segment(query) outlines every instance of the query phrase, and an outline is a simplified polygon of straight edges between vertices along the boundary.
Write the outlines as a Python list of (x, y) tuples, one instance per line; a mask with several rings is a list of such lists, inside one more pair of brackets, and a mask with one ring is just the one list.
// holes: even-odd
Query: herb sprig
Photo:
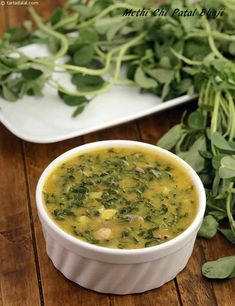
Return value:
[[(140, 25), (132, 28), (132, 34), (123, 35), (122, 39), (119, 38), (121, 29), (116, 30), (111, 27), (112, 31), (106, 35), (103, 33), (104, 29), (109, 23), (105, 23), (103, 17), (106, 16), (106, 19), (113, 19), (113, 15), (117, 16), (110, 22), (115, 25), (121, 10), (126, 8), (131, 9), (136, 9), (135, 5), (105, 1), (94, 1), (89, 9), (89, 13), (83, 14), (88, 8), (82, 1), (68, 1), (64, 8), (57, 8), (52, 14), (47, 21), (43, 20), (32, 7), (29, 7), (29, 12), (38, 29), (33, 30), (30, 23), (25, 23), (26, 31), (18, 29), (11, 29), (5, 33), (0, 42), (0, 49), (1, 53), (0, 62), (1, 73), (0, 74), (0, 94), (4, 99), (13, 102), (21, 98), (25, 95), (43, 96), (42, 91), (46, 83), (57, 89), (59, 97), (68, 105), (78, 107), (73, 114), (73, 117), (81, 113), (91, 98), (96, 95), (108, 89), (114, 84), (124, 83), (129, 84), (134, 83), (127, 79), (123, 81), (120, 77), (120, 71), (123, 64), (138, 57), (133, 54), (128, 54), (129, 49), (143, 41), (146, 32), (139, 33)], [(32, 43), (36, 43), (45, 44), (51, 52), (50, 57), (35, 58), (28, 56), (17, 48)], [(71, 74), (71, 81), (75, 86), (77, 90), (72, 91), (57, 82), (53, 80), (52, 73), (59, 69)], [(57, 60), (63, 57), (69, 58), (68, 62), (62, 63)], [(131, 25), (133, 23), (129, 18), (126, 23)], [(12, 54), (17, 54), (13, 58)]]
[[(232, 2), (220, 0), (214, 1), (201, 1), (197, 4), (188, 3), (184, 1), (170, 1), (163, 4), (154, 4), (149, 1), (138, 1), (128, 0), (124, 2), (107, 0), (86, 1), (80, 0), (68, 0), (62, 8), (56, 8), (47, 20), (39, 16), (33, 8), (29, 7), (29, 13), (37, 29), (33, 29), (32, 22), (26, 21), (23, 30), (18, 28), (9, 30), (5, 33), (0, 41), (0, 95), (5, 99), (12, 102), (16, 101), (26, 95), (42, 96), (44, 87), (46, 83), (57, 90), (59, 96), (66, 104), (77, 108), (72, 116), (80, 114), (93, 97), (107, 90), (115, 84), (137, 85), (142, 92), (150, 92), (166, 100), (185, 94), (198, 94), (201, 89), (205, 76), (210, 74), (209, 69), (214, 58), (223, 60), (227, 63), (233, 59), (235, 54), (235, 40), (233, 35), (234, 14), (235, 6)], [(186, 9), (219, 8), (222, 4), (225, 8), (224, 16), (214, 19), (199, 16), (189, 17), (167, 16), (160, 18), (152, 15), (136, 18), (122, 15), (125, 10), (136, 10), (142, 7), (149, 8), (153, 11), (157, 8), (173, 11), (176, 6), (181, 9)], [(26, 55), (18, 48), (32, 43), (45, 44), (52, 54), (48, 57), (34, 58)], [(74, 92), (67, 88), (53, 79), (53, 72), (58, 71), (71, 74), (71, 81), (75, 87)], [(208, 71), (204, 72), (204, 59), (207, 60)], [(61, 58), (65, 58), (65, 63), (61, 63)], [(124, 77), (122, 71), (125, 67)]]

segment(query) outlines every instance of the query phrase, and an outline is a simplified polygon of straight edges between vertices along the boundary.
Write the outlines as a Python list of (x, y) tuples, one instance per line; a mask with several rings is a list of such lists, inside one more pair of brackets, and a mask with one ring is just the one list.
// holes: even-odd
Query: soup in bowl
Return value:
[[(196, 235), (202, 221), (205, 208), (205, 193), (200, 179), (191, 167), (178, 157), (167, 151), (152, 145), (133, 141), (115, 140), (87, 144), (66, 152), (51, 163), (42, 174), (37, 187), (37, 207), (47, 245), (47, 252), (56, 267), (68, 278), (85, 287), (102, 292), (121, 294), (139, 292), (158, 287), (175, 276), (186, 264), (191, 254)], [(131, 279), (135, 279), (140, 272), (143, 277), (138, 282), (130, 283)], [(149, 271), (157, 273), (150, 276)], [(113, 274), (114, 280), (109, 281)], [(126, 274), (126, 281), (122, 280)], [(102, 274), (102, 280), (98, 279)]]

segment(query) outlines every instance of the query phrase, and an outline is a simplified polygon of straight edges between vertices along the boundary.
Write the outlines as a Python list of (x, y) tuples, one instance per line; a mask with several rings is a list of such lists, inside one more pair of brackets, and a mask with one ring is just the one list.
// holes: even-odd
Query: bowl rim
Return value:
[[(143, 142), (130, 140), (102, 140), (81, 145), (67, 151), (55, 158), (43, 171), (38, 181), (36, 189), (36, 204), (40, 221), (50, 234), (68, 249), (83, 256), (93, 259), (111, 262), (127, 263), (130, 262), (144, 262), (153, 260), (157, 257), (162, 257), (167, 255), (167, 254), (175, 252), (190, 240), (195, 239), (197, 231), (199, 230), (204, 214), (206, 206), (206, 199), (205, 190), (199, 177), (192, 167), (179, 157), (173, 153), (160, 147)], [(53, 170), (64, 161), (82, 153), (94, 149), (116, 147), (130, 147), (135, 146), (144, 149), (148, 149), (153, 152), (160, 153), (165, 155), (180, 163), (191, 178), (198, 194), (198, 209), (195, 218), (188, 228), (174, 238), (161, 244), (145, 248), (133, 249), (118, 249), (105, 247), (89, 243), (72, 236), (57, 225), (49, 215), (43, 202), (43, 187), (46, 179)]]

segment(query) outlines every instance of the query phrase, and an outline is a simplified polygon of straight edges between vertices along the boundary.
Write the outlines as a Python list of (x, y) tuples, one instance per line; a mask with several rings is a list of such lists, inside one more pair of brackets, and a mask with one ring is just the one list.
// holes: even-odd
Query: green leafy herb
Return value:
[(98, 34), (91, 29), (87, 28), (81, 28), (79, 32), (79, 35), (82, 41), (85, 42), (90, 43), (94, 43), (98, 42), (99, 38)]
[(8, 87), (6, 85), (2, 85), (2, 96), (8, 101), (13, 102), (17, 101), (18, 98), (16, 94)]
[(159, 146), (169, 150), (173, 148), (184, 133), (184, 129), (182, 125), (180, 124), (178, 124), (171, 128), (158, 142), (158, 144)]
[(220, 279), (231, 278), (235, 277), (235, 256), (227, 256), (229, 257), (224, 257), (219, 259), (215, 261), (210, 261), (206, 263), (202, 266), (202, 272), (205, 277), (215, 279)]
[(138, 67), (135, 73), (135, 77), (134, 78), (136, 83), (141, 87), (147, 89), (155, 87), (157, 84), (157, 83), (154, 79), (147, 77), (145, 73), (144, 72), (141, 67)]
[(86, 103), (83, 104), (77, 107), (75, 111), (73, 112), (72, 117), (75, 117), (82, 113), (86, 105)]
[(52, 13), (50, 17), (51, 24), (54, 25), (56, 24), (64, 18), (65, 18), (66, 14), (64, 9), (62, 8), (56, 8)]
[(198, 233), (199, 236), (202, 237), (209, 239), (215, 236), (218, 227), (218, 223), (214, 217), (210, 215), (207, 215), (204, 219), (202, 224)]
[[(210, 6), (213, 7), (225, 6), (224, 15), (219, 18), (209, 19), (205, 16), (192, 16), (192, 18), (179, 18), (175, 16), (168, 18), (156, 18), (152, 16), (145, 18), (129, 18), (121, 15), (126, 10), (137, 10), (138, 6), (153, 9), (165, 9), (172, 11), (175, 7), (175, 3), (169, 1), (163, 4), (154, 4), (150, 1), (130, 1), (124, 2), (92, 0), (88, 4), (83, 0), (73, 1), (68, 0), (63, 7), (56, 8), (47, 19), (41, 19), (32, 7), (28, 10), (36, 26), (34, 30), (31, 22), (25, 20), (23, 29), (18, 28), (7, 30), (0, 41), (0, 95), (8, 101), (15, 101), (27, 94), (38, 96), (42, 96), (44, 87), (46, 83), (71, 96), (86, 95), (92, 97), (106, 90), (112, 85), (122, 82), (134, 84), (140, 88), (142, 92), (150, 92), (166, 100), (185, 94), (199, 93), (202, 88), (204, 93), (209, 94), (204, 85), (210, 79), (210, 87), (217, 86), (222, 90), (232, 91), (234, 87), (234, 71), (230, 65), (234, 57), (234, 38), (232, 34), (234, 21), (234, 5), (220, 0)], [(32, 43), (38, 43), (46, 45), (52, 54), (48, 57), (42, 58), (34, 58), (18, 52), (17, 48)], [(205, 102), (201, 109), (191, 114), (188, 119), (188, 125), (193, 131), (202, 132), (206, 127), (205, 109), (212, 106)], [(60, 84), (53, 82), (53, 74), (59, 67), (62, 72), (71, 74), (72, 81), (76, 86), (76, 91), (72, 92)], [(207, 7), (207, 2), (203, 0), (198, 3), (194, 4), (179, 0), (176, 4), (183, 10)], [(120, 70), (127, 65), (126, 76), (131, 82), (123, 78)], [(17, 86), (12, 87), (9, 83), (20, 76), (24, 79), (17, 80)], [(63, 64), (55, 60), (63, 57), (68, 61)], [(19, 58), (12, 58), (10, 54), (18, 53)], [(77, 114), (85, 108), (80, 105)], [(6, 85), (3, 77), (7, 76), (8, 80)], [(31, 84), (25, 84), (24, 80), (29, 80)], [(40, 69), (34, 66), (40, 64)], [(198, 136), (193, 132), (194, 138)], [(230, 129), (233, 124), (231, 120)]]
[(226, 179), (232, 178), (235, 177), (235, 155), (230, 155), (232, 156), (225, 156), (221, 159), (220, 164), (221, 165), (219, 169), (219, 174), (221, 178)]
[(65, 220), (63, 219), (67, 216), (73, 217), (75, 216), (74, 212), (67, 208), (63, 209), (55, 209), (53, 212), (54, 215), (57, 220)]
[(201, 156), (200, 151), (206, 151), (206, 140), (204, 136), (201, 136), (193, 143), (189, 150), (180, 152), (178, 152), (178, 155), (181, 157), (189, 164), (198, 172), (200, 172), (204, 167), (204, 158)]
[(72, 106), (83, 105), (84, 103), (88, 103), (89, 101), (86, 97), (82, 96), (79, 96), (69, 95), (63, 92), (59, 91), (58, 94), (60, 97), (67, 105)]
[(88, 92), (92, 90), (96, 90), (101, 88), (104, 84), (104, 81), (102, 77), (101, 76), (97, 76), (85, 75), (78, 73), (80, 74), (77, 74), (73, 75), (72, 79), (72, 83), (76, 85), (79, 90), (86, 92)]
[(233, 244), (235, 244), (235, 238), (234, 234), (231, 229), (228, 229), (218, 228), (219, 232), (220, 232), (225, 236), (227, 240), (231, 242)]
[(83, 66), (89, 63), (93, 58), (95, 52), (94, 48), (90, 45), (83, 45), (76, 51), (73, 57), (73, 61), (75, 65), (79, 66)]
[(22, 71), (22, 75), (24, 79), (30, 81), (38, 79), (43, 73), (42, 71), (37, 69), (32, 68), (28, 68), (30, 69), (24, 70)]
[(203, 115), (200, 111), (196, 111), (194, 112), (193, 112), (189, 115), (188, 122), (189, 127), (193, 129), (204, 129), (205, 127), (205, 119)]

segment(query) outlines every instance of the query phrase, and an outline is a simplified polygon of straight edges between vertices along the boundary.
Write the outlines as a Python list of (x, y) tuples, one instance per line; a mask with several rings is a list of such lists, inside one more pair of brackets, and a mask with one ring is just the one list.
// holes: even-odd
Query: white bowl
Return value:
[[(205, 210), (206, 202), (205, 191), (200, 179), (194, 170), (184, 161), (172, 153), (156, 146), (135, 141), (117, 140), (103, 141), (83, 145), (68, 151), (57, 158), (45, 169), (40, 178), (37, 186), (36, 195), (37, 208), (43, 231), (46, 242), (47, 253), (56, 268), (62, 272), (67, 278), (84, 287), (103, 293), (126, 294), (143, 292), (161, 286), (165, 283), (173, 279), (186, 265), (192, 252), (197, 233), (201, 224)], [(146, 248), (136, 249), (115, 249), (97, 246), (80, 240), (65, 232), (51, 219), (46, 210), (43, 203), (42, 190), (46, 179), (56, 166), (76, 155), (95, 148), (114, 147), (120, 146), (143, 148), (167, 156), (179, 163), (191, 177), (198, 194), (198, 210), (195, 218), (191, 225), (183, 232), (178, 236), (173, 239), (162, 244)]]

